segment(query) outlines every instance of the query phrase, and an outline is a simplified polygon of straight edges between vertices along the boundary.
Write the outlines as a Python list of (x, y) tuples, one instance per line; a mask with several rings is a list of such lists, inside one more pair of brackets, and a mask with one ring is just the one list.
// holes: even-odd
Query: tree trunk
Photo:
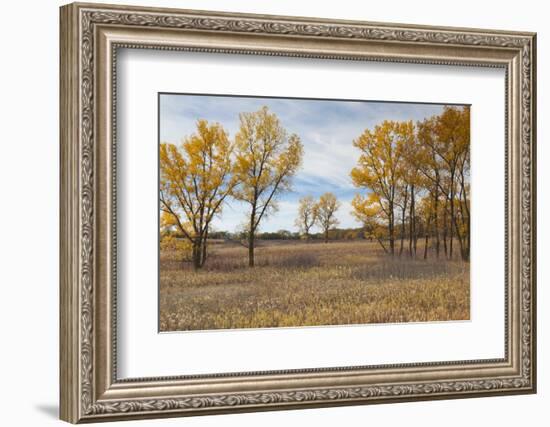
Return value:
[[(389, 254), (388, 250), (381, 239), (378, 237), (376, 237), (376, 239), (380, 245), (383, 249), (386, 254)], [(372, 241), (372, 237), (368, 240), (371, 241)]]
[(471, 245), (470, 247), (471, 242), (470, 227), (470, 220), (468, 216), (467, 221), (467, 234), (466, 238), (467, 244), (466, 261), (469, 261), (470, 259), (470, 251)]
[(461, 257), (464, 261), (465, 259), (465, 251), (463, 238), (460, 232), (456, 218), (456, 216), (454, 222), (454, 227), (457, 234), (457, 238), (459, 242), (460, 251)]
[(198, 241), (196, 237), (192, 245), (192, 258), (193, 266), (194, 270), (198, 270), (202, 267), (201, 262), (202, 250), (199, 239)]
[(400, 241), (401, 239), (400, 245), (399, 256), (401, 256), (403, 251), (404, 244), (405, 228), (405, 220), (407, 208), (408, 200), (408, 188), (406, 188), (405, 191), (405, 197), (403, 203), (401, 214)]
[(429, 215), (425, 223), (421, 223), (421, 227), (420, 225), (417, 235), (418, 234), (424, 233), (424, 244), (425, 244), (424, 248), (423, 259), (426, 260), (428, 256), (428, 250), (430, 234), (431, 222), (431, 215)]
[(406, 227), (405, 222), (408, 204), (408, 198), (409, 194), (408, 190), (408, 186), (406, 186), (405, 191), (405, 197), (403, 205), (401, 221), (401, 236), (400, 255), (400, 257), (403, 251), (405, 233), (406, 231)]
[(437, 185), (435, 188), (434, 197), (434, 230), (436, 238), (436, 257), (439, 258), (440, 254), (440, 238), (439, 231), (438, 210), (439, 198)]
[[(460, 212), (461, 224), (465, 230), (464, 235), (461, 235), (461, 254), (462, 260), (467, 261), (469, 260), (470, 244), (470, 218), (469, 209), (467, 205), (468, 201), (463, 177), (462, 177), (460, 190), (458, 198), (459, 202)], [(459, 232), (459, 228), (457, 225), (457, 233)]]
[(455, 222), (454, 201), (454, 197), (453, 190), (451, 190), (450, 210), (451, 222), (450, 232), (449, 245), (449, 259), (451, 259), (452, 261), (453, 255), (453, 247), (454, 233), (454, 229), (453, 225)]
[(329, 235), (329, 229), (327, 228), (325, 228), (325, 243), (328, 243)]
[(455, 215), (455, 231), (456, 231), (460, 246), (460, 251), (461, 259), (465, 261), (466, 259), (466, 241), (465, 236), (462, 232), (465, 217), (464, 212), (464, 207), (462, 203), (462, 189), (458, 195), (458, 204), (460, 215), (460, 225), (457, 217)]
[(255, 262), (254, 255), (254, 239), (254, 234), (251, 230), (251, 232), (249, 232), (248, 247), (249, 263), (249, 267), (254, 267), (254, 260)]
[(409, 218), (409, 242), (408, 249), (410, 258), (411, 257), (413, 257), (413, 238), (411, 222), (412, 224), (412, 218)]
[(201, 268), (203, 267), (206, 261), (207, 255), (207, 244), (208, 234), (208, 230), (206, 230), (203, 237), (201, 245), (202, 245), (202, 253), (200, 262), (201, 266)]
[(256, 210), (256, 206), (254, 202), (251, 213), (250, 218), (249, 230), (248, 241), (249, 266), (250, 267), (254, 267), (254, 254), (255, 234), (255, 230)]
[(414, 226), (413, 229), (414, 234), (413, 241), (413, 251), (415, 258), (417, 254), (417, 249), (418, 235), (416, 219), (416, 215), (413, 219)]
[(390, 202), (389, 206), (389, 210), (388, 227), (389, 236), (390, 254), (393, 256), (395, 253), (395, 245), (394, 224), (394, 214), (393, 210), (394, 208), (393, 203)]
[(458, 240), (459, 240), (461, 258), (463, 261), (467, 261), (469, 257), (465, 245), (465, 238), (461, 235), (457, 220), (455, 215), (455, 217), (454, 226), (456, 230)]
[(416, 255), (416, 241), (415, 236), (416, 232), (415, 227), (414, 212), (415, 208), (414, 191), (414, 185), (411, 185), (411, 197), (409, 215), (409, 254), (412, 258), (413, 254), (413, 242), (414, 244), (414, 251)]
[(464, 177), (461, 182), (463, 199), (465, 214), (464, 219), (466, 226), (466, 234), (465, 238), (466, 242), (466, 261), (469, 261), (471, 236), (470, 235), (470, 211), (468, 205), (468, 198), (465, 185), (464, 184)]
[(426, 229), (425, 238), (425, 245), (423, 259), (427, 259), (428, 248), (429, 240), (429, 234)]
[(445, 204), (443, 214), (443, 240), (445, 256), (448, 257), (447, 235), (448, 226), (447, 215), (447, 198), (445, 198)]
[(471, 236), (470, 233), (470, 220), (469, 211), (468, 214), (465, 220), (466, 220), (466, 234), (465, 238), (466, 242), (465, 255), (465, 261), (469, 261), (470, 253)]

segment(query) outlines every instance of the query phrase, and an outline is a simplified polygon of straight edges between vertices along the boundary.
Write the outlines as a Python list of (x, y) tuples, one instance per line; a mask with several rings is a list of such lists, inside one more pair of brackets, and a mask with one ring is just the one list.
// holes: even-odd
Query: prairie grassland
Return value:
[(196, 272), (176, 258), (174, 253), (161, 251), (160, 296), (160, 330), (167, 331), (276, 327), (460, 320), (469, 320), (470, 307), (469, 264), (458, 260), (445, 260), (443, 256), (438, 260), (431, 254), (427, 261), (422, 259), (423, 250), (418, 249), (419, 259), (411, 259), (405, 250), (401, 257), (389, 257), (374, 243), (363, 241), (315, 243), (289, 242), (263, 242), (256, 250), (256, 267), (248, 269), (247, 250), (239, 245), (220, 243), (211, 245), (210, 254), (203, 271)]

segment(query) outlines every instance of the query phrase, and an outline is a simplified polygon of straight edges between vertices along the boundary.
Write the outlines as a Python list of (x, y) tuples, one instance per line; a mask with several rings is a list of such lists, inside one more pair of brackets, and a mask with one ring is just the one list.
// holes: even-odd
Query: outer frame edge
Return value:
[[(446, 399), (452, 399), (511, 394), (530, 394), (536, 392), (536, 314), (535, 303), (536, 285), (536, 136), (536, 51), (535, 46), (536, 36), (532, 33), (523, 33), (501, 32), (529, 38), (532, 50), (531, 91), (531, 145), (531, 242), (530, 249), (531, 263), (532, 319), (531, 368), (532, 375), (529, 386), (514, 390), (491, 391), (457, 395), (424, 395), (404, 397), (394, 397), (388, 401), (374, 400), (347, 400), (327, 402), (322, 401), (301, 403), (293, 402), (289, 404), (265, 404), (260, 407), (246, 406), (211, 408), (205, 410), (193, 409), (188, 412), (166, 411), (162, 413), (158, 411), (150, 413), (119, 413), (106, 416), (79, 414), (79, 367), (80, 349), (76, 350), (79, 340), (78, 309), (80, 282), (71, 283), (70, 279), (75, 267), (78, 272), (78, 253), (63, 248), (64, 241), (79, 243), (78, 212), (78, 202), (71, 201), (70, 192), (78, 181), (78, 164), (69, 164), (73, 160), (79, 158), (77, 139), (73, 141), (71, 135), (77, 135), (78, 122), (71, 123), (78, 104), (70, 104), (69, 97), (78, 102), (78, 78), (74, 82), (70, 77), (71, 67), (80, 67), (77, 60), (80, 47), (77, 45), (79, 24), (77, 19), (79, 8), (84, 6), (96, 9), (103, 7), (120, 10), (124, 9), (147, 12), (152, 12), (159, 9), (138, 7), (112, 6), (97, 4), (75, 4), (61, 7), (61, 80), (60, 84), (61, 128), (61, 166), (67, 169), (61, 172), (61, 196), (60, 200), (61, 218), (60, 230), (61, 248), (60, 261), (61, 285), (60, 300), (64, 304), (60, 307), (62, 320), (60, 325), (61, 363), (61, 378), (61, 419), (71, 422), (105, 421), (119, 419), (129, 419), (152, 418), (244, 412), (369, 404)], [(175, 9), (164, 10), (168, 13), (190, 13), (195, 12)], [(404, 26), (408, 28), (443, 30), (437, 27)], [(354, 21), (326, 21), (336, 23), (353, 25)], [(262, 15), (243, 15), (241, 16), (262, 19)], [(282, 19), (294, 19), (289, 17), (276, 16), (271, 18)], [(219, 12), (218, 16), (237, 16)], [(363, 24), (380, 25), (385, 24), (363, 22)], [(67, 301), (77, 302), (67, 307)], [(451, 32), (460, 28), (446, 28)], [(216, 12), (203, 12), (216, 16)], [(296, 18), (296, 20), (309, 20), (306, 18)]]
[(66, 5), (59, 8), (60, 33), (59, 40), (60, 55), (59, 70), (59, 91), (60, 113), (59, 122), (60, 142), (59, 155), (60, 163), (59, 240), (60, 261), (59, 268), (60, 273), (59, 292), (60, 311), (59, 334), (59, 377), (60, 381), (59, 398), (59, 418), (64, 421), (75, 423), (79, 421), (79, 374), (78, 370), (80, 353), (79, 349), (78, 308), (78, 207), (78, 168), (79, 164), (78, 147), (78, 92), (77, 33), (78, 23), (75, 5)]

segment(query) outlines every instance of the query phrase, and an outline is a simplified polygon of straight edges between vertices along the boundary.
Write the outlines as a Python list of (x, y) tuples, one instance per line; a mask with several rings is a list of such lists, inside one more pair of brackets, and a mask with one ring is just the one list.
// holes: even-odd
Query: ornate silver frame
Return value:
[[(72, 423), (137, 418), (145, 418), (451, 398), (536, 392), (535, 289), (536, 270), (535, 101), (535, 33), (431, 27), (346, 21), (89, 4), (73, 4), (61, 7), (61, 32), (60, 131), (61, 139), (60, 350), (61, 418)], [(506, 178), (506, 326), (505, 355), (504, 359), (246, 373), (185, 377), (118, 380), (116, 372), (116, 196), (115, 177), (116, 83), (116, 51), (120, 47), (342, 59), (499, 67), (506, 69)]]

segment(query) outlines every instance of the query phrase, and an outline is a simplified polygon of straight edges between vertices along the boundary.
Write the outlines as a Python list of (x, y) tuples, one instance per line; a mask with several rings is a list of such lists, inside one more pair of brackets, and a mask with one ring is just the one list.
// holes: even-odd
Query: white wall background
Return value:
[[(1, 40), (2, 64), (0, 68), (0, 236), (0, 325), (2, 347), (0, 353), (0, 399), (2, 406), (0, 417), (4, 426), (44, 426), (62, 424), (57, 419), (58, 384), (58, 196), (59, 157), (58, 152), (58, 6), (63, 4), (56, 0), (8, 2), (2, 8)], [(550, 32), (544, 3), (533, 0), (484, 2), (469, 0), (451, 3), (427, 0), (374, 2), (316, 0), (312, 1), (284, 0), (270, 1), (220, 0), (153, 1), (132, 0), (133, 4), (188, 8), (364, 20), (534, 31), (538, 32), (538, 141), (538, 184), (539, 318), (538, 323), (539, 395), (502, 397), (259, 413), (150, 421), (127, 422), (124, 426), (173, 425), (201, 426), (358, 425), (376, 425), (449, 426), (518, 425), (547, 426), (550, 380), (547, 367), (550, 363), (550, 342), (545, 325), (550, 322), (550, 293), (544, 285), (550, 280), (550, 266), (544, 259), (550, 255), (550, 240), (542, 238), (550, 233), (550, 198), (546, 196), (550, 178), (550, 169), (544, 167), (550, 160), (550, 150), (544, 141), (549, 137), (550, 127), (542, 118), (550, 116), (550, 101), (546, 76), (550, 75)]]

